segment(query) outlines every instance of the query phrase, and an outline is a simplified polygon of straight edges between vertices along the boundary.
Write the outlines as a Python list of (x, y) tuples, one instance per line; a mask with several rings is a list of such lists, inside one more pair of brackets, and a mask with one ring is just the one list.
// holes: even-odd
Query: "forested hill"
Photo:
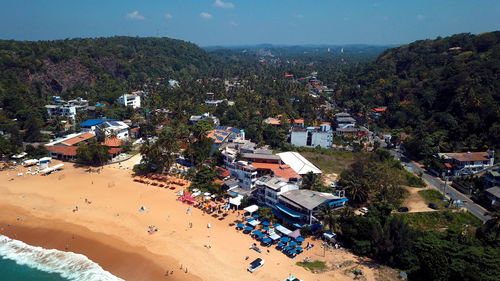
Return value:
[(380, 120), (380, 125), (395, 128), (403, 128), (414, 137), (407, 141), (406, 147), (418, 158), (424, 158), (437, 151), (482, 150), (495, 147), (499, 148), (500, 140), (500, 31), (478, 35), (458, 34), (450, 37), (419, 41), (401, 47), (390, 49), (381, 54), (376, 61), (370, 64), (359, 73), (357, 80), (360, 86), (351, 88), (348, 95), (340, 99), (359, 100), (358, 107), (355, 102), (354, 107), (361, 108), (365, 106), (388, 106), (388, 111)]
[[(122, 94), (126, 89), (128, 84), (132, 87), (142, 83), (150, 78), (157, 78), (182, 79), (195, 77), (202, 74), (206, 76), (210, 66), (213, 62), (210, 55), (195, 45), (187, 42), (166, 38), (110, 37), (112, 38), (80, 39), (29, 42), (25, 41), (0, 41), (0, 107), (7, 108), (9, 112), (14, 112), (22, 107), (45, 103), (47, 96), (62, 93), (73, 90), (84, 90), (88, 92), (87, 97), (97, 97), (111, 100)], [(11, 106), (20, 107), (15, 109)]]

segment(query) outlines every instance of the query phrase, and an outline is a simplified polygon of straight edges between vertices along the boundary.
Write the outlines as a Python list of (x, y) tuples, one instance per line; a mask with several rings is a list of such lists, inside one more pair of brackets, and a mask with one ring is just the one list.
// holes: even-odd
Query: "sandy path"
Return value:
[(419, 191), (428, 189), (431, 187), (419, 188), (409, 187), (405, 186), (405, 190), (406, 188), (409, 192), (410, 194), (409, 196), (402, 205), (409, 208), (409, 213), (422, 212), (428, 212), (437, 211), (428, 207), (428, 204), (426, 204), (424, 198), (418, 193)]
[[(95, 233), (88, 239), (96, 239), (98, 235), (101, 242), (119, 240), (120, 246), (128, 252), (140, 252), (146, 258), (153, 259), (161, 267), (170, 269), (175, 267), (180, 273), (180, 266), (188, 269), (188, 273), (183, 275), (183, 280), (194, 280), (198, 278), (206, 280), (281, 280), (292, 274), (304, 280), (353, 280), (336, 270), (316, 275), (294, 264), (306, 256), (327, 260), (333, 255), (337, 258), (354, 259), (353, 255), (346, 252), (329, 252), (323, 258), (323, 250), (318, 246), (294, 259), (290, 259), (271, 247), (270, 254), (259, 254), (247, 247), (254, 242), (250, 237), (239, 232), (228, 225), (238, 218), (233, 213), (222, 221), (204, 214), (193, 207), (190, 215), (186, 214), (187, 205), (178, 202), (173, 191), (132, 182), (130, 171), (105, 167), (100, 174), (88, 173), (82, 168), (73, 168), (69, 163), (64, 171), (48, 176), (32, 176), (16, 177), (16, 171), (0, 172), (0, 204), (5, 208), (12, 208), (10, 215), (18, 214), (27, 218), (13, 223), (29, 225), (29, 221), (39, 218), (46, 222), (43, 227), (59, 229), (49, 222), (60, 226), (67, 222)], [(246, 270), (249, 262), (258, 257), (266, 259), (266, 266), (250, 275)], [(147, 231), (149, 225), (153, 225), (160, 230), (151, 235)], [(140, 280), (125, 271), (122, 276), (128, 280)], [(120, 276), (119, 271), (104, 264), (103, 268)], [(150, 280), (163, 280), (168, 277), (158, 273), (158, 277)], [(141, 206), (146, 206), (149, 210), (143, 213), (138, 211)], [(94, 260), (98, 260), (90, 253), (89, 257)], [(85, 199), (91, 200), (91, 204), (85, 203)], [(203, 246), (208, 244), (212, 245), (210, 249)], [(211, 224), (212, 228), (207, 228), (207, 223)], [(72, 212), (77, 205), (78, 211)], [(188, 228), (191, 221), (193, 228)], [(80, 232), (76, 227), (73, 231)], [(244, 259), (249, 255), (249, 261)]]

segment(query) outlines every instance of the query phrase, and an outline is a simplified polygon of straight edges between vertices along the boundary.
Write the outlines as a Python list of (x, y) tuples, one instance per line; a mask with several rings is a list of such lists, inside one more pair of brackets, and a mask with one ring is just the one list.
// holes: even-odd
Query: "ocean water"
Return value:
[(101, 268), (98, 264), (93, 262), (84, 255), (52, 249), (46, 249), (39, 247), (31, 246), (21, 241), (16, 240), (0, 235), (0, 280), (5, 281), (32, 281), (30, 280), (42, 281), (124, 281)]

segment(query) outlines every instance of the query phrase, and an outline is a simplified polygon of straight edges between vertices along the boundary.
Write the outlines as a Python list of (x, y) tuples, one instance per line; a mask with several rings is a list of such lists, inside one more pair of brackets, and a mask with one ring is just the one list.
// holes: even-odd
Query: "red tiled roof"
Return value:
[(226, 169), (220, 167), (216, 167), (217, 171), (218, 172), (216, 172), (219, 178), (225, 178), (230, 175), (230, 172)]
[(111, 155), (115, 154), (121, 151), (122, 149), (123, 148), (118, 148), (112, 147), (114, 148), (109, 148), (108, 153)]
[(108, 138), (103, 142), (100, 144), (110, 147), (120, 147), (121, 145), (121, 140), (119, 138), (115, 137), (113, 138)]
[(216, 179), (212, 182), (218, 184), (223, 184), (223, 181), (219, 179)]
[(77, 152), (78, 146), (47, 146), (45, 147), (48, 151), (66, 156), (76, 156), (77, 154)]
[(304, 123), (304, 119), (294, 119), (293, 122), (295, 124), (303, 124)]
[(69, 139), (62, 142), (62, 144), (69, 146), (71, 146), (79, 143), (90, 139), (95, 137), (95, 135), (91, 133), (84, 133), (80, 135)]
[(373, 108), (372, 111), (375, 112), (384, 112), (388, 109), (385, 107), (381, 107), (379, 108)]
[(299, 179), (302, 177), (294, 171), (289, 165), (270, 163), (259, 163), (253, 162), (255, 163), (250, 164), (259, 170), (268, 170), (272, 171), (274, 175), (280, 177), (284, 178), (288, 180), (291, 178), (295, 178)]
[(140, 130), (140, 128), (138, 127), (134, 128), (132, 128), (131, 127), (130, 132), (139, 132)]
[(452, 165), (449, 163), (444, 163), (445, 167), (450, 168), (452, 168)]
[(268, 120), (264, 123), (271, 125), (279, 125), (281, 124), (281, 120), (271, 119), (269, 120)]
[(489, 160), (489, 156), (488, 152), (467, 152), (463, 153), (445, 153), (445, 155), (456, 160), (460, 162), (471, 161), (487, 161)]

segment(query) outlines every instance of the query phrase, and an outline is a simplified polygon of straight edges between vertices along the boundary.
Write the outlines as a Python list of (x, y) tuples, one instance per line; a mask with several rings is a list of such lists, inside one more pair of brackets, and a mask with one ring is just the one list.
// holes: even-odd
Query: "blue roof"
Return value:
[(329, 202), (330, 207), (331, 206), (335, 204), (344, 203), (342, 202), (346, 202), (349, 200), (346, 198), (342, 198), (342, 199)]
[(301, 216), (301, 214), (283, 206), (279, 204), (278, 203), (275, 207), (282, 212), (292, 217), (296, 218), (300, 218)]
[(240, 129), (236, 128), (231, 128), (228, 130), (234, 133), (239, 134), (240, 133)]
[(82, 127), (88, 127), (95, 126), (108, 121), (113, 121), (110, 119), (91, 119), (84, 121), (85, 122), (78, 124)]

